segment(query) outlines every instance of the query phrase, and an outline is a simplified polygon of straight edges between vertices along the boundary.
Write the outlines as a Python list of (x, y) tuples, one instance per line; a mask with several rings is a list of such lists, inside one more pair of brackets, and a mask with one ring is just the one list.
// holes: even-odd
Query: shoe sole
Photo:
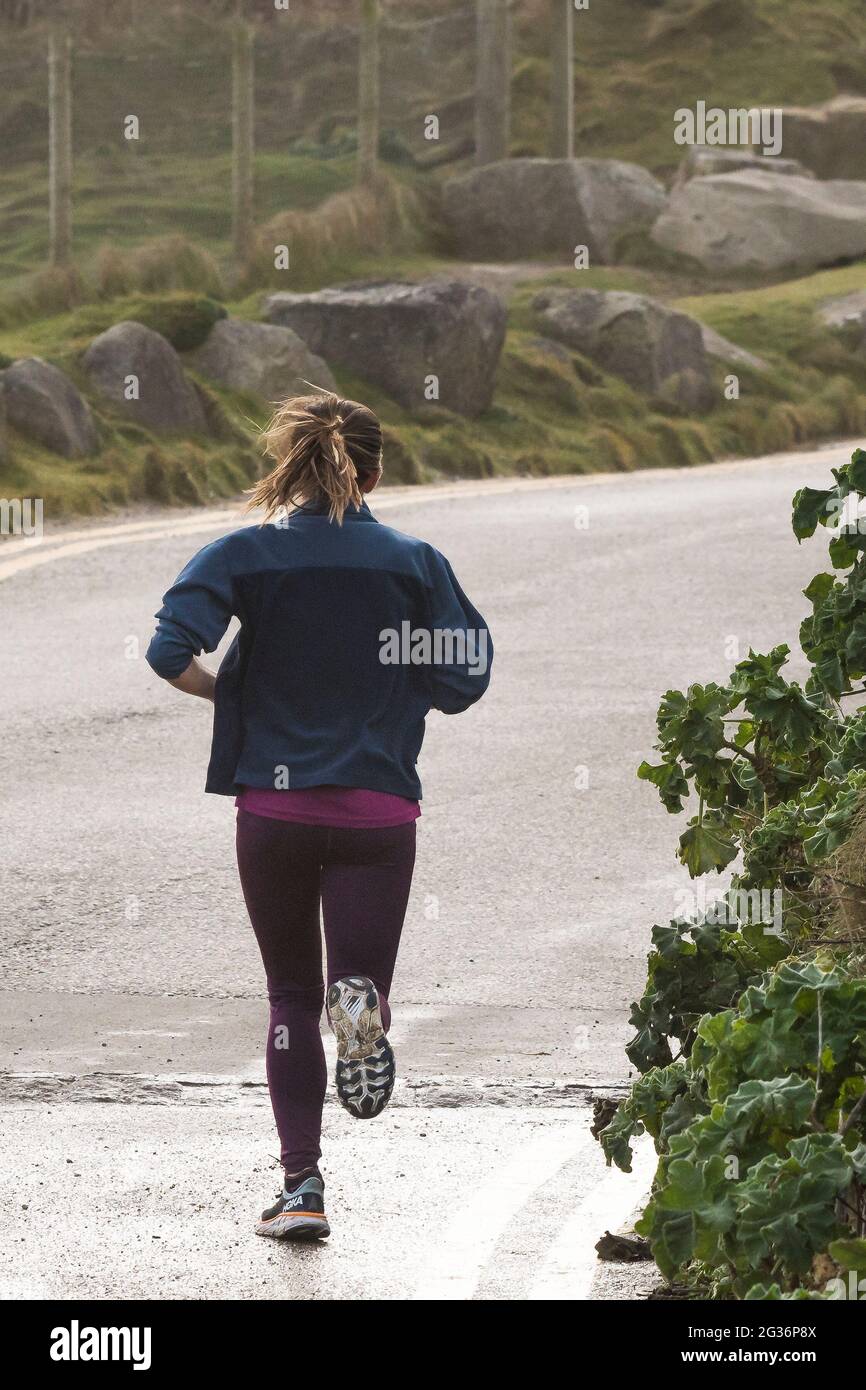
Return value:
[(272, 1238), (302, 1241), (317, 1241), (328, 1237), (330, 1233), (329, 1225), (325, 1216), (312, 1216), (308, 1214), (297, 1214), (287, 1213), (256, 1224), (256, 1234)]
[(395, 1056), (383, 1027), (378, 992), (368, 977), (345, 977), (330, 986), (327, 997), (327, 1013), (330, 1026), (337, 1039), (336, 1090), (340, 1102), (353, 1117), (361, 1119), (373, 1118), (385, 1108), (393, 1091), (395, 1076)]

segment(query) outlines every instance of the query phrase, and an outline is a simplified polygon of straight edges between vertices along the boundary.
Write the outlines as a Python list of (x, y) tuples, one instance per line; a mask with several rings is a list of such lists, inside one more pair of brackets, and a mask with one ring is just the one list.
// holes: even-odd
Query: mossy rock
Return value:
[(189, 351), (203, 344), (217, 322), (227, 316), (226, 308), (211, 297), (185, 292), (162, 295), (138, 295), (104, 304), (86, 306), (75, 313), (72, 325), (72, 337), (86, 338), (95, 336), (121, 321), (137, 322), (165, 337), (178, 352)]
[(216, 323), (227, 316), (227, 310), (216, 301), (206, 296), (180, 294), (162, 297), (149, 297), (141, 299), (141, 308), (130, 316), (167, 338), (178, 352), (189, 351), (203, 344)]

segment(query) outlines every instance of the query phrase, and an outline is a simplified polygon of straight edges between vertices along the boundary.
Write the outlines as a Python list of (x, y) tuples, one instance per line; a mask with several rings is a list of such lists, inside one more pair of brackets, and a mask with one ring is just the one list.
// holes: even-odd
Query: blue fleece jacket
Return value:
[(479, 699), (489, 685), (492, 644), (485, 622), (463, 593), (447, 560), (433, 546), (379, 523), (366, 506), (347, 510), (342, 527), (330, 521), (324, 506), (309, 503), (279, 522), (233, 531), (205, 547), (188, 564), (165, 596), (147, 658), (158, 675), (170, 679), (182, 674), (194, 655), (215, 650), (234, 615), (241, 626), (219, 669), (216, 686), (213, 737), (206, 791), (229, 795), (243, 786), (302, 788), (326, 784), (383, 791), (412, 798), (422, 795), (416, 768), (429, 708), (457, 714)]

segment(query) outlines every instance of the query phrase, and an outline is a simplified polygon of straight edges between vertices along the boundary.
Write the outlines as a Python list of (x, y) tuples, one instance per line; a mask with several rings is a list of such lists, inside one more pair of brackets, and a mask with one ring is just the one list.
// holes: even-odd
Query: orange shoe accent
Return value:
[(297, 1211), (295, 1212), (288, 1212), (280, 1213), (273, 1217), (265, 1219), (261, 1224), (268, 1224), (271, 1222), (282, 1219), (287, 1216), (309, 1217), (326, 1220), (324, 1212)]

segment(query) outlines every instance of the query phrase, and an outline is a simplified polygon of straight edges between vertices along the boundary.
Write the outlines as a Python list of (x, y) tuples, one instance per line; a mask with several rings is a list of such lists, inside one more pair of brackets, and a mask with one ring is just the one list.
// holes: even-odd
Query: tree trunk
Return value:
[(358, 140), (357, 180), (360, 185), (372, 183), (377, 178), (380, 117), (380, 70), (379, 31), (380, 9), (379, 0), (361, 0), (360, 25)]
[(72, 150), (71, 59), (69, 34), (61, 23), (51, 25), (49, 36), (49, 201), (50, 261), (53, 266), (67, 266), (71, 258), (72, 194)]
[(249, 257), (253, 240), (254, 175), (254, 31), (239, 12), (233, 28), (232, 91), (233, 171), (232, 185), (233, 203), (233, 249), (236, 262), (243, 265)]
[(569, 160), (574, 154), (574, 65), (573, 61), (574, 13), (573, 0), (551, 0), (551, 44), (550, 57), (551, 81), (551, 157)]
[(482, 165), (508, 158), (510, 137), (511, 37), (510, 0), (476, 0), (477, 25), (476, 74), (476, 164)]

